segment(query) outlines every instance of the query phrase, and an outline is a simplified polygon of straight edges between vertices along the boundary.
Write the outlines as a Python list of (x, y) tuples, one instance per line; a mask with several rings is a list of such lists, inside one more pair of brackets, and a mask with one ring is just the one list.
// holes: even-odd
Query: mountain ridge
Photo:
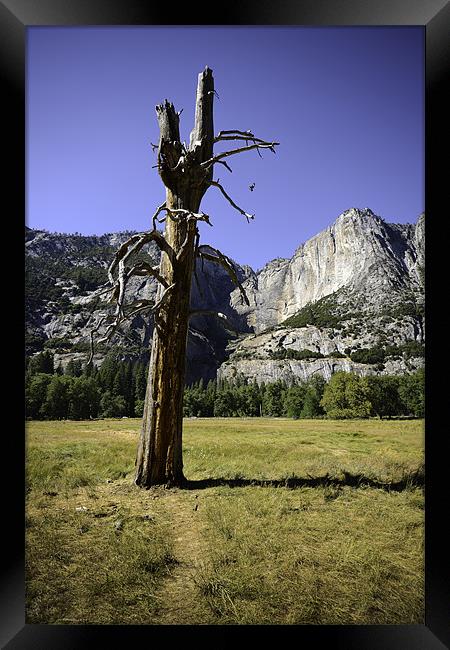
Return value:
[[(415, 224), (390, 224), (369, 209), (350, 208), (337, 217), (332, 224), (296, 248), (292, 258), (274, 258), (257, 272), (247, 265), (235, 264), (240, 281), (246, 290), (251, 305), (241, 304), (241, 296), (222, 267), (206, 262), (197, 266), (198, 283), (193, 281), (191, 305), (196, 309), (211, 309), (224, 313), (240, 337), (232, 339), (215, 318), (200, 316), (193, 319), (187, 352), (188, 381), (199, 378), (230, 377), (240, 373), (256, 379), (267, 375), (268, 353), (256, 338), (272, 328), (298, 332), (295, 345), (289, 338), (281, 340), (277, 354), (290, 354), (291, 358), (270, 359), (272, 373), (277, 373), (275, 365), (289, 366), (292, 381), (297, 370), (317, 372), (317, 360), (293, 359), (292, 354), (300, 354), (299, 345), (310, 345), (319, 331), (322, 344), (315, 343), (315, 354), (344, 354), (344, 350), (367, 349), (379, 344), (405, 345), (409, 340), (424, 345), (423, 286), (425, 219), (423, 212)], [(27, 298), (27, 320), (28, 340), (35, 339), (35, 345), (28, 345), (28, 353), (33, 354), (46, 347), (54, 350), (56, 358), (64, 364), (75, 355), (85, 353), (90, 331), (106, 313), (107, 306), (101, 300), (101, 289), (107, 279), (106, 270), (117, 247), (131, 235), (132, 231), (87, 236), (58, 234), (26, 228)], [(134, 345), (121, 347), (122, 354), (147, 354), (152, 330), (150, 319), (139, 315), (126, 330)], [(153, 279), (134, 278), (129, 290), (135, 298), (153, 298), (157, 287)], [(329, 310), (329, 321), (315, 317), (315, 324), (306, 322), (303, 312), (309, 306)], [(396, 329), (385, 320), (402, 305), (410, 305), (410, 313), (398, 317)], [(386, 365), (395, 372), (407, 372), (415, 367), (410, 358), (408, 362)], [(144, 251), (154, 264), (160, 258), (158, 249), (150, 244)], [(256, 354), (250, 375), (243, 358), (252, 350)], [(384, 372), (367, 362), (360, 372)], [(370, 333), (369, 320), (376, 322), (379, 331), (376, 336)], [(359, 316), (347, 317), (356, 310), (355, 305), (360, 305)], [(103, 357), (100, 351), (94, 361), (99, 365)], [(296, 317), (301, 327), (294, 327), (291, 320)]]

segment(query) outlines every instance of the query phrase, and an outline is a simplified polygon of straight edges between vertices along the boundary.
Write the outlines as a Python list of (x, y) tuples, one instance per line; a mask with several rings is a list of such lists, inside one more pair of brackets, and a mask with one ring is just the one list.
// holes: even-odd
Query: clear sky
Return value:
[[(218, 247), (241, 264), (249, 264), (256, 270), (275, 257), (290, 257), (300, 244), (330, 225), (345, 209), (368, 207), (388, 222), (413, 223), (424, 209), (424, 32), (422, 27), (166, 27), (28, 27), (27, 74), (27, 226), (54, 232), (97, 234), (127, 230), (146, 231), (156, 207), (164, 201), (165, 189), (154, 167), (157, 158), (150, 145), (160, 139), (154, 106), (168, 98), (181, 113), (181, 136), (188, 142), (193, 123), (197, 77), (207, 64), (213, 71), (217, 93), (214, 108), (215, 132), (228, 129), (251, 130), (257, 137), (281, 142), (275, 155), (268, 151), (243, 153), (228, 159), (234, 173), (217, 164), (214, 173), (238, 205), (256, 217), (250, 223), (230, 206), (216, 187), (209, 188), (200, 208), (211, 216), (213, 228), (200, 224), (202, 241)], [(215, 151), (232, 148), (221, 143)]]

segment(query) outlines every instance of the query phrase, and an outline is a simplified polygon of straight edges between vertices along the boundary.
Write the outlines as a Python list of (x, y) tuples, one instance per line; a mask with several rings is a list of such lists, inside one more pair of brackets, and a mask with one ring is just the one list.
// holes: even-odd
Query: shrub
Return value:
[(270, 352), (270, 357), (277, 360), (280, 359), (285, 359), (306, 360), (311, 359), (322, 358), (325, 356), (321, 353), (316, 351), (312, 351), (308, 349), (296, 350), (289, 348), (280, 348), (280, 349)]
[(350, 354), (351, 360), (357, 363), (368, 364), (376, 364), (383, 363), (385, 357), (385, 353), (383, 349), (379, 347), (373, 347), (371, 348), (364, 348), (357, 350)]
[(71, 350), (73, 345), (69, 339), (62, 337), (54, 337), (45, 341), (44, 346), (45, 349), (66, 350)]
[(143, 417), (144, 407), (145, 401), (140, 399), (135, 401), (135, 409), (134, 409), (136, 418), (137, 417)]

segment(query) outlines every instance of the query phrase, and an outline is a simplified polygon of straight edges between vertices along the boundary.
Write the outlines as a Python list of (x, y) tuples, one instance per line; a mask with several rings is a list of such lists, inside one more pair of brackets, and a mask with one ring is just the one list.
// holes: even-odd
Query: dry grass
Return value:
[[(345, 472), (385, 482), (397, 481), (420, 468), (423, 461), (423, 421), (298, 421), (278, 419), (185, 420), (184, 447), (185, 474), (193, 483), (190, 490), (138, 489), (132, 483), (139, 420), (109, 420), (94, 422), (32, 422), (27, 425), (27, 623), (166, 624), (400, 624), (423, 623), (423, 490), (413, 486), (399, 492), (337, 484), (293, 489), (255, 486), (233, 487), (232, 479), (256, 480), (329, 475), (340, 479)], [(195, 481), (224, 478), (224, 484), (202, 489)]]
[(198, 579), (199, 588), (222, 623), (253, 624), (403, 624), (423, 622), (423, 546), (422, 531), (423, 515), (421, 497), (418, 491), (390, 494), (381, 490), (345, 488), (341, 490), (323, 488), (288, 490), (277, 488), (244, 488), (235, 490), (232, 495), (226, 489), (209, 500), (206, 515), (208, 522), (209, 561)]

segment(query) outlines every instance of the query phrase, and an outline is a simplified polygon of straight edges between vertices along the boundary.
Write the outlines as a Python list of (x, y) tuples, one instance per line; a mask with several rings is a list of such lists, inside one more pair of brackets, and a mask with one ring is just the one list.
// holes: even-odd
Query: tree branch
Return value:
[(152, 313), (154, 313), (158, 312), (161, 307), (163, 306), (167, 299), (170, 293), (173, 289), (175, 287), (175, 283), (173, 283), (167, 287), (162, 294), (159, 300), (154, 305), (152, 308)]
[(166, 219), (158, 219), (159, 214), (164, 211), (173, 221), (178, 222), (180, 221), (182, 217), (185, 217), (187, 221), (193, 220), (206, 222), (208, 225), (212, 226), (209, 215), (205, 213), (195, 213), (189, 210), (180, 208), (168, 208), (165, 203), (159, 207), (155, 213), (152, 218), (153, 224), (153, 229), (156, 230), (156, 226), (155, 222), (158, 221), (158, 223), (163, 223)]
[[(247, 142), (251, 140), (254, 144), (259, 143), (266, 146), (268, 142), (254, 136), (254, 134), (249, 131), (245, 132), (236, 130), (231, 130), (229, 131), (220, 131), (218, 135), (214, 139), (214, 143), (223, 141), (242, 140)], [(274, 144), (279, 144), (277, 143), (271, 143)]]
[(208, 168), (215, 163), (220, 162), (222, 158), (223, 158), (243, 152), (253, 150), (253, 149), (268, 148), (275, 154), (275, 146), (280, 144), (277, 142), (269, 142), (261, 141), (261, 143), (254, 144), (239, 148), (220, 153), (216, 155), (202, 163), (201, 162), (201, 166)]
[(236, 135), (246, 137), (249, 139), (254, 138), (254, 135), (250, 130), (244, 131), (232, 129), (230, 130), (221, 130), (218, 134), (214, 139), (215, 142), (220, 140), (224, 136), (232, 136)]
[(226, 162), (221, 160), (217, 160), (216, 162), (217, 164), (221, 164), (225, 166), (227, 168), (230, 173), (232, 173), (232, 169), (231, 168)]
[(117, 299), (116, 314), (123, 317), (123, 302), (125, 297), (126, 281), (126, 275), (125, 260), (126, 256), (119, 261), (119, 269), (118, 278), (119, 294)]
[(167, 281), (159, 272), (159, 266), (152, 267), (151, 265), (145, 262), (140, 262), (127, 271), (126, 281), (130, 276), (152, 276), (165, 287), (169, 286), (168, 285)]
[(158, 219), (158, 217), (161, 212), (166, 206), (166, 202), (164, 201), (157, 209), (155, 213), (152, 218), (152, 221), (153, 231), (156, 231), (156, 221), (158, 221), (158, 223), (163, 223), (165, 219), (161, 220)]
[(241, 295), (241, 299), (249, 306), (250, 304), (246, 293), (239, 280), (233, 263), (230, 258), (229, 258), (220, 251), (209, 246), (206, 247), (213, 251), (216, 255), (210, 253), (202, 250), (205, 246), (200, 246), (198, 249), (198, 256), (203, 260), (207, 260), (221, 265), (227, 272), (235, 285), (239, 288)]
[(100, 320), (96, 327), (90, 331), (90, 355), (87, 364), (88, 366), (93, 361), (94, 353), (94, 335), (99, 329), (107, 317), (105, 316), (100, 319)]
[(164, 208), (167, 212), (170, 218), (172, 218), (175, 222), (180, 221), (181, 217), (186, 217), (186, 220), (189, 221), (195, 220), (196, 221), (203, 221), (212, 226), (210, 222), (210, 217), (205, 213), (195, 213), (186, 209), (174, 209)]
[[(111, 286), (110, 290), (112, 294), (109, 301), (116, 300), (116, 308), (113, 321), (108, 327), (104, 336), (98, 342), (103, 342), (109, 339), (123, 321), (145, 310), (151, 309), (155, 314), (164, 303), (169, 291), (174, 285), (169, 286), (167, 280), (160, 274), (158, 266), (154, 267), (145, 262), (140, 262), (127, 269), (125, 263), (133, 253), (139, 252), (144, 245), (153, 241), (158, 245), (161, 250), (167, 254), (172, 264), (176, 263), (176, 254), (172, 247), (168, 244), (163, 235), (154, 228), (152, 231), (133, 235), (119, 247), (108, 269), (108, 276)], [(156, 304), (143, 300), (133, 303), (127, 307), (139, 306), (136, 310), (126, 310), (124, 304), (127, 281), (133, 275), (148, 275), (153, 277), (165, 288), (161, 298)], [(94, 335), (107, 317), (104, 317), (97, 326), (90, 334), (91, 344), (91, 352), (88, 364), (92, 361), (94, 353)], [(165, 203), (158, 207), (153, 219), (157, 219), (160, 212), (165, 209)], [(209, 218), (205, 215), (194, 215), (206, 221)], [(114, 272), (118, 266), (118, 274), (117, 281), (114, 277)]]
[(116, 267), (123, 258), (124, 263), (131, 254), (140, 251), (145, 244), (154, 241), (162, 251), (166, 253), (173, 264), (176, 258), (174, 249), (168, 244), (163, 235), (154, 229), (151, 231), (134, 235), (121, 245), (115, 255), (108, 270), (108, 277), (110, 282), (113, 286), (117, 283), (114, 279), (113, 273)]
[(214, 186), (218, 188), (233, 207), (247, 219), (247, 222), (254, 219), (254, 215), (247, 213), (236, 204), (226, 192), (221, 184), (216, 181), (210, 180), (209, 184)]
[(98, 344), (109, 340), (119, 325), (129, 318), (149, 309), (155, 315), (165, 303), (170, 293), (175, 286), (175, 282), (164, 290), (162, 296), (156, 303), (152, 303), (151, 301), (144, 299), (136, 301), (129, 306), (134, 307), (138, 305), (140, 306), (126, 313), (124, 311), (120, 314), (116, 312), (115, 320), (108, 326), (105, 336), (98, 340)]

